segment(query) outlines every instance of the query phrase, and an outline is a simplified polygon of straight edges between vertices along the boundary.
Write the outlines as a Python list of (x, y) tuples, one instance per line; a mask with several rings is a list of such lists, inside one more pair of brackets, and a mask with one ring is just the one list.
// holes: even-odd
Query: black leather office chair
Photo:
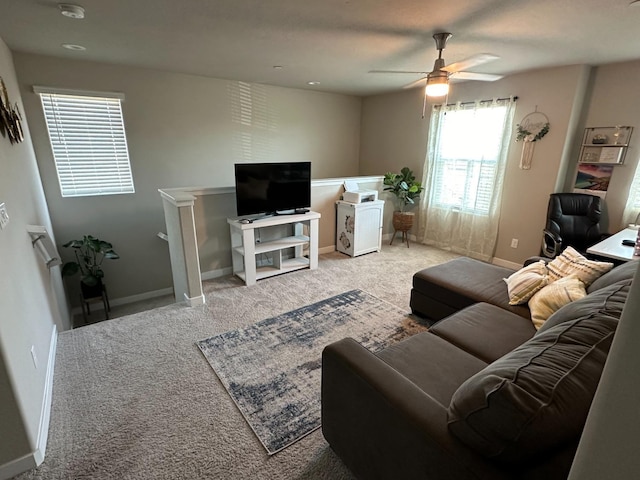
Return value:
[(542, 255), (551, 258), (560, 254), (567, 246), (571, 246), (580, 252), (584, 254), (587, 248), (599, 242), (604, 237), (601, 233), (599, 224), (601, 213), (601, 198), (593, 195), (574, 193), (557, 193), (550, 195), (548, 207), (546, 228), (544, 230), (542, 245)]

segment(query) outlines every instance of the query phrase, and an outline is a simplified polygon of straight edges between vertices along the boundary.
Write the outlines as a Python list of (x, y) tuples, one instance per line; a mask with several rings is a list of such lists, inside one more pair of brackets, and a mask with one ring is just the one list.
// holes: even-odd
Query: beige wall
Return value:
[[(604, 202), (605, 210), (605, 226), (611, 232), (615, 232), (623, 228), (622, 217), (629, 190), (640, 156), (640, 96), (638, 92), (638, 84), (640, 80), (640, 61), (634, 61), (607, 65), (594, 68), (591, 90), (587, 103), (587, 107), (581, 127), (577, 144), (573, 154), (576, 159), (579, 154), (579, 145), (582, 139), (583, 127), (605, 127), (619, 125), (633, 126), (634, 128), (623, 165), (614, 167), (609, 189)], [(577, 166), (575, 162), (567, 178), (568, 182), (567, 189), (572, 188)]]
[[(22, 54), (16, 54), (15, 62), (22, 89), (26, 112), (32, 126), (35, 150), (56, 236), (62, 243), (89, 233), (113, 243), (122, 259), (105, 263), (105, 274), (111, 299), (119, 299), (171, 287), (171, 274), (167, 244), (155, 235), (165, 230), (163, 210), (158, 188), (189, 186), (228, 187), (234, 184), (233, 164), (237, 162), (288, 161), (312, 161), (312, 178), (351, 176), (358, 174), (361, 99), (355, 97), (245, 83), (143, 69)], [(136, 194), (75, 198), (61, 198), (39, 99), (32, 91), (33, 84), (82, 90), (117, 91), (126, 94), (123, 111), (136, 190)], [(73, 303), (78, 298), (76, 279), (67, 283)], [(219, 207), (221, 212), (232, 212), (234, 204)], [(220, 249), (223, 245), (208, 244), (205, 249)], [(221, 222), (208, 228), (224, 228)]]
[[(5, 203), (11, 221), (0, 233), (0, 478), (6, 473), (7, 463), (23, 456), (31, 456), (38, 448), (38, 437), (41, 425), (45, 427), (43, 404), (47, 387), (47, 371), (50, 366), (52, 336), (56, 329), (68, 329), (66, 321), (69, 315), (62, 290), (59, 267), (48, 270), (32, 245), (25, 226), (32, 224), (42, 225), (51, 230), (51, 225), (37, 167), (28, 124), (24, 121), (25, 141), (12, 146), (7, 138), (0, 137), (0, 203)], [(12, 104), (17, 103), (20, 111), (24, 111), (11, 54), (0, 38), (0, 71), (5, 82)], [(39, 366), (34, 365), (30, 352), (33, 347)]]
[[(519, 169), (522, 143), (511, 143), (505, 178), (499, 233), (495, 258), (518, 264), (528, 257), (539, 253), (542, 229), (545, 223), (548, 196), (565, 184), (570, 192), (574, 178), (583, 126), (603, 126), (619, 124), (640, 126), (638, 98), (635, 92), (640, 62), (601, 66), (593, 71), (583, 66), (571, 66), (533, 71), (507, 77), (497, 82), (466, 82), (453, 84), (448, 102), (468, 101), (513, 95), (519, 96), (514, 124), (520, 122), (525, 115), (538, 109), (549, 117), (551, 130), (536, 146), (531, 170)], [(429, 110), (425, 119), (421, 119), (421, 88), (404, 92), (365, 98), (363, 104), (360, 169), (362, 174), (390, 170), (396, 171), (407, 164), (421, 175), (426, 149)], [(637, 162), (640, 135), (635, 135), (624, 166), (615, 168), (611, 189), (606, 198), (605, 207), (612, 219), (610, 230), (617, 231), (628, 190), (628, 186)], [(511, 238), (519, 239), (518, 249), (510, 248)]]

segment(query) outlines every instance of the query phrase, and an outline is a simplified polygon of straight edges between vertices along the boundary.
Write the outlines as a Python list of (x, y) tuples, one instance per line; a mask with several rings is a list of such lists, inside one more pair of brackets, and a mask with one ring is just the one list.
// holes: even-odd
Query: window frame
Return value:
[(122, 105), (124, 94), (115, 92), (82, 91), (38, 86), (32, 87), (40, 99), (61, 195), (64, 198), (113, 195), (136, 193), (131, 165)]

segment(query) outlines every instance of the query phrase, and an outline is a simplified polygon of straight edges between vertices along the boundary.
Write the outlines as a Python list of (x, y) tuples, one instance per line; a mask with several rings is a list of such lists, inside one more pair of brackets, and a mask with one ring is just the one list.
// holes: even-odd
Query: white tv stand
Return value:
[[(308, 212), (304, 214), (279, 215), (255, 219), (248, 223), (241, 223), (242, 218), (227, 218), (230, 228), (232, 252), (233, 273), (244, 281), (247, 286), (256, 284), (257, 280), (305, 268), (316, 269), (318, 265), (318, 226), (321, 215), (316, 212)], [(258, 266), (256, 257), (262, 254), (267, 254), (271, 264), (264, 266)], [(308, 235), (303, 235), (305, 223), (308, 225)], [(304, 256), (304, 246), (308, 246), (308, 257)]]

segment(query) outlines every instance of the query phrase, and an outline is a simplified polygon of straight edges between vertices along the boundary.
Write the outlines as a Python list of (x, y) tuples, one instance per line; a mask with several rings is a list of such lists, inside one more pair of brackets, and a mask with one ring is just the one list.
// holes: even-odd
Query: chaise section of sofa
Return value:
[(494, 305), (530, 320), (530, 310), (525, 306), (510, 306), (504, 279), (510, 276), (515, 271), (462, 256), (451, 261), (419, 271), (414, 275), (410, 301), (412, 312), (430, 321), (435, 322), (475, 303), (484, 302)]

